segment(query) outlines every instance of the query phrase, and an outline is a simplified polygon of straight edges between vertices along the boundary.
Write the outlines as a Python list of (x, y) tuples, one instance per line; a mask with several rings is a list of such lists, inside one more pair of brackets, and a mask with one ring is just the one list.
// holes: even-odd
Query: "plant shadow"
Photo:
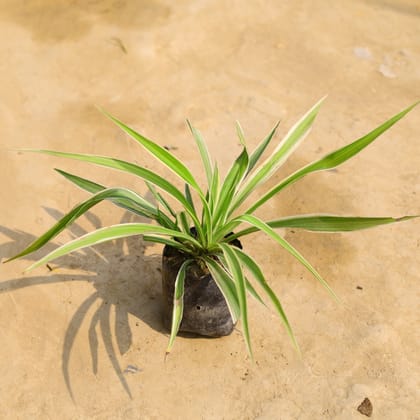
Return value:
[[(97, 306), (90, 320), (88, 335), (93, 372), (96, 376), (98, 369), (98, 346), (101, 339), (114, 370), (128, 396), (132, 398), (131, 392), (117, 357), (113, 342), (114, 337), (120, 355), (126, 354), (132, 344), (132, 334), (129, 323), (129, 315), (136, 317), (158, 332), (166, 333), (161, 317), (160, 284), (160, 272), (161, 259), (160, 255), (144, 255), (149, 244), (137, 236), (112, 241), (59, 258), (59, 266), (47, 266), (45, 275), (31, 277), (25, 276), (0, 282), (0, 294), (31, 286), (78, 281), (90, 282), (96, 290), (84, 300), (73, 315), (65, 333), (62, 354), (62, 371), (68, 391), (73, 401), (75, 400), (70, 378), (69, 365), (72, 349), (77, 335), (89, 311)], [(0, 246), (0, 257), (9, 257), (31, 243), (36, 237), (28, 233), (12, 230), (6, 227), (0, 226), (0, 232), (12, 240)], [(23, 258), (35, 262), (39, 257), (56, 248), (56, 244), (48, 243), (41, 250)], [(84, 216), (95, 229), (101, 227), (100, 219), (88, 211)], [(72, 235), (78, 236), (87, 233), (79, 224), (74, 223), (68, 228)], [(58, 268), (81, 269), (89, 273), (83, 274), (65, 274), (56, 272)], [(126, 211), (119, 223), (139, 221), (139, 218)], [(45, 208), (46, 212), (57, 220), (65, 215), (54, 209)], [(111, 325), (112, 309), (115, 313), (114, 326)], [(100, 329), (100, 337), (96, 330)]]

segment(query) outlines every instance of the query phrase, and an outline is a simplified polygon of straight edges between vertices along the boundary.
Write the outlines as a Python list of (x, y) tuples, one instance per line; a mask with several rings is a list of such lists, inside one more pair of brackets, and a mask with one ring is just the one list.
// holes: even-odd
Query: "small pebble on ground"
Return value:
[(365, 398), (362, 402), (358, 407), (357, 410), (362, 414), (368, 417), (370, 417), (372, 416), (373, 408), (372, 404), (368, 398)]

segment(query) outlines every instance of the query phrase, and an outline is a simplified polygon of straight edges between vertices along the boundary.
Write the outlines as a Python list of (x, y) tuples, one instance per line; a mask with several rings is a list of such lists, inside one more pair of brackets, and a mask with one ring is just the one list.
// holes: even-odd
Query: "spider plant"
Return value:
[[(184, 192), (163, 177), (144, 167), (111, 157), (46, 150), (28, 150), (35, 152), (82, 161), (130, 173), (144, 180), (148, 189), (154, 198), (153, 202), (127, 188), (109, 188), (85, 178), (57, 169), (58, 173), (79, 187), (91, 193), (90, 197), (76, 206), (46, 232), (21, 252), (7, 261), (22, 257), (39, 249), (92, 207), (103, 200), (107, 200), (137, 215), (151, 219), (154, 223), (131, 223), (119, 224), (95, 230), (59, 247), (30, 266), (30, 270), (68, 253), (104, 242), (133, 235), (143, 235), (144, 240), (172, 246), (185, 254), (185, 260), (176, 276), (171, 330), (167, 353), (171, 350), (183, 316), (184, 281), (191, 263), (196, 262), (211, 274), (225, 299), (234, 322), (241, 320), (243, 333), (248, 352), (252, 355), (248, 318), (248, 293), (264, 304), (264, 298), (269, 300), (279, 316), (296, 348), (298, 347), (289, 322), (278, 297), (271, 288), (258, 264), (250, 255), (233, 244), (231, 240), (257, 232), (264, 233), (294, 257), (336, 298), (328, 284), (300, 252), (274, 230), (278, 228), (297, 228), (320, 232), (342, 232), (358, 230), (407, 220), (418, 216), (393, 217), (345, 217), (323, 214), (291, 216), (265, 221), (254, 215), (255, 211), (288, 186), (311, 173), (335, 168), (361, 151), (413, 109), (418, 103), (413, 104), (364, 136), (351, 143), (296, 171), (262, 194), (246, 210), (239, 210), (253, 192), (269, 180), (308, 134), (321, 106), (323, 99), (317, 103), (299, 120), (277, 144), (263, 161), (262, 156), (274, 138), (278, 123), (252, 152), (248, 150), (241, 127), (237, 123), (237, 132), (241, 145), (241, 151), (223, 178), (217, 164), (212, 161), (200, 132), (188, 123), (201, 157), (206, 179), (204, 188), (184, 163), (163, 147), (141, 135), (107, 112), (102, 110), (104, 114), (155, 158), (172, 171), (184, 184)], [(171, 206), (167, 199), (169, 195), (173, 201)]]

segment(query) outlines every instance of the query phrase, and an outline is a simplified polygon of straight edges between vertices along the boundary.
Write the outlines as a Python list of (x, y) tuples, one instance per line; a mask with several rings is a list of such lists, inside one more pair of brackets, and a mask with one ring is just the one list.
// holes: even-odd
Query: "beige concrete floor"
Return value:
[[(239, 149), (233, 121), (240, 120), (252, 147), (281, 119), (279, 138), (320, 96), (329, 95), (310, 135), (282, 170), (277, 179), (327, 152), (352, 141), (420, 98), (420, 6), (416, 0), (326, 1), (128, 1), (0, 0), (0, 258), (13, 255), (86, 196), (51, 170), (56, 166), (114, 186), (125, 185), (144, 193), (143, 183), (121, 174), (63, 160), (19, 152), (16, 148), (46, 148), (110, 155), (135, 161), (170, 176), (100, 115), (93, 105), (101, 105), (161, 144), (173, 147), (173, 152), (195, 171), (200, 171), (200, 161), (185, 123), (187, 117), (202, 131), (215, 158), (225, 170)], [(22, 271), (35, 257), (0, 266), (0, 415), (1, 419), (363, 419), (356, 408), (366, 396), (371, 400), (375, 419), (419, 419), (419, 322), (420, 223), (415, 221), (355, 233), (326, 235), (287, 231), (282, 233), (317, 267), (344, 302), (337, 305), (299, 264), (263, 236), (250, 237), (244, 245), (260, 263), (274, 289), (279, 293), (302, 349), (302, 359), (297, 356), (275, 315), (251, 301), (250, 316), (256, 363), (249, 361), (239, 328), (230, 336), (219, 340), (178, 338), (172, 356), (164, 363), (163, 356), (168, 337), (162, 328), (159, 310), (159, 246), (147, 246), (139, 240), (120, 241), (58, 260), (50, 272), (45, 266), (23, 276)], [(362, 216), (420, 214), (420, 112), (418, 108), (363, 153), (334, 172), (313, 175), (287, 189), (259, 212), (262, 217), (320, 212)], [(55, 241), (55, 245), (93, 228), (128, 220), (126, 214), (109, 204), (102, 204)]]

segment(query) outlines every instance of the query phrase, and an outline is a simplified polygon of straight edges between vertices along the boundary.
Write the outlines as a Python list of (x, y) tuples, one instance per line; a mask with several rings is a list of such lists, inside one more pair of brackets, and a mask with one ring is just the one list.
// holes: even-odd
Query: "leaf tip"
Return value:
[(94, 104), (94, 106), (99, 112), (104, 113), (106, 112), (103, 107), (97, 104)]
[(326, 99), (327, 99), (328, 95), (329, 94), (326, 94), (322, 97), (321, 97), (315, 105), (314, 108), (318, 110)]
[(333, 291), (331, 289), (332, 295), (333, 297), (338, 304), (342, 305), (343, 303), (342, 299)]
[(4, 264), (10, 262), (21, 257), (22, 256), (24, 256), (20, 253), (18, 254), (17, 254), (4, 260), (4, 261), (1, 262)]
[(296, 342), (295, 349), (297, 354), (300, 360), (302, 360), (303, 359), (303, 355), (301, 350), (298, 344)]
[(411, 109), (415, 108), (416, 106), (420, 104), (420, 100), (417, 100), (416, 103), (415, 101), (411, 107)]
[(64, 171), (58, 168), (53, 168), (53, 170), (60, 174), (60, 175), (65, 176), (67, 173)]
[(96, 104), (95, 106), (99, 112), (103, 114), (106, 117), (115, 123), (116, 123), (119, 121), (106, 110), (102, 107)]
[(24, 275), (25, 274), (31, 271), (39, 265), (36, 263), (34, 263), (32, 264), (23, 270)]

